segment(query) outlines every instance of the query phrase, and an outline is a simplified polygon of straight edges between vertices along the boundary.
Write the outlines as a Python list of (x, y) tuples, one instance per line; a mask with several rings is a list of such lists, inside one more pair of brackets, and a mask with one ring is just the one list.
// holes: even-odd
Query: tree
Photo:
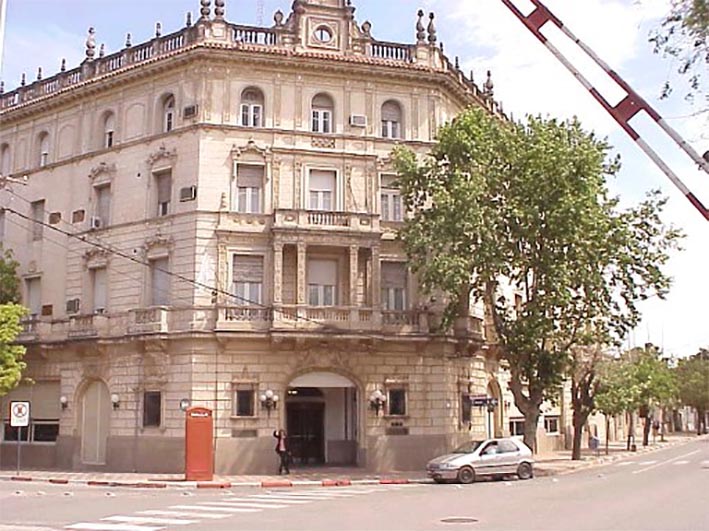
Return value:
[[(600, 383), (594, 401), (596, 407), (606, 418), (606, 454), (609, 454), (609, 438), (610, 418), (634, 411), (636, 405), (638, 401), (638, 388), (634, 386), (628, 364), (619, 359), (605, 363), (601, 369)], [(630, 449), (632, 428), (628, 434), (627, 448)]]
[(581, 456), (581, 441), (583, 429), (589, 417), (597, 407), (595, 401), (596, 396), (601, 383), (599, 376), (599, 370), (602, 363), (608, 356), (597, 346), (571, 348), (568, 373), (571, 381), (571, 402), (573, 411), (572, 420), (573, 429), (572, 460), (579, 460)]
[[(677, 61), (677, 73), (686, 78), (689, 85), (686, 98), (692, 100), (704, 93), (703, 84), (709, 62), (709, 0), (673, 0), (670, 11), (663, 20), (659, 28), (653, 31), (650, 36), (649, 41), (653, 44), (654, 52), (673, 59)], [(668, 79), (663, 88), (662, 97), (668, 97), (672, 90), (672, 84)], [(709, 111), (709, 93), (700, 104), (704, 112)]]
[(0, 247), (0, 396), (5, 394), (16, 386), (26, 365), (22, 360), (25, 353), (25, 348), (14, 343), (22, 329), (21, 320), (27, 313), (25, 308), (15, 303), (19, 300), (19, 283), (16, 273), (17, 264), (9, 251), (3, 252)]
[(697, 413), (697, 433), (700, 434), (706, 431), (706, 414), (709, 410), (709, 349), (701, 349), (698, 353), (689, 358), (680, 360), (676, 369), (676, 377), (678, 385), (678, 392), (680, 400), (683, 404), (694, 408)]
[[(443, 292), (446, 304), (442, 326), (448, 328), (458, 315), (467, 315), (471, 301), (483, 301), (492, 324), (489, 341), (510, 364), (510, 386), (516, 405), (525, 417), (524, 442), (533, 448), (541, 404), (558, 396), (573, 346), (609, 343), (623, 336), (640, 318), (634, 302), (653, 293), (663, 296), (670, 284), (661, 269), (680, 234), (663, 226), (659, 217), (665, 201), (653, 193), (636, 208), (619, 212), (616, 199), (609, 199), (604, 179), (618, 169), (618, 160), (608, 160), (608, 145), (585, 132), (577, 121), (561, 122), (551, 119), (529, 118), (525, 124), (506, 123), (480, 109), (470, 108), (441, 130), (430, 156), (420, 162), (411, 151), (401, 147), (393, 153), (402, 197), (411, 214), (400, 234), (411, 268), (418, 276), (424, 293)], [(509, 284), (517, 294), (504, 289)]]

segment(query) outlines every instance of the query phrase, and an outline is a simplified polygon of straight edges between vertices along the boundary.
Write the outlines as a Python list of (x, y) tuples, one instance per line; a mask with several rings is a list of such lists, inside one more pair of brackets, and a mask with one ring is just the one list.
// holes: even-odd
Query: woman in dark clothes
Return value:
[(277, 439), (275, 450), (278, 455), (280, 459), (279, 471), (279, 475), (283, 473), (284, 469), (286, 474), (290, 474), (289, 465), (289, 456), (287, 444), (287, 438), (285, 430), (281, 429), (273, 432), (273, 436)]

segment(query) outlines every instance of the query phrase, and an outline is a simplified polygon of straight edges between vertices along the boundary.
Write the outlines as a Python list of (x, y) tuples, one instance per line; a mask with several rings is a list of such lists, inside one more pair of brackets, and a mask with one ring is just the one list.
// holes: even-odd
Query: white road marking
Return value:
[(164, 527), (150, 527), (126, 524), (95, 523), (79, 523), (68, 526), (66, 526), (65, 529), (92, 531), (158, 531), (166, 528)]
[(631, 461), (627, 461), (625, 462), (621, 462), (616, 465), (618, 467), (620, 467), (632, 465), (637, 463), (638, 462)]
[(246, 513), (261, 512), (261, 509), (246, 508), (242, 508), (212, 507), (200, 505), (176, 505), (168, 507), (171, 509), (186, 509), (192, 511), (228, 512), (233, 513)]
[(195, 523), (198, 523), (198, 520), (188, 520), (172, 518), (160, 518), (144, 516), (124, 516), (117, 515), (100, 519), (103, 521), (112, 521), (132, 523), (143, 524), (153, 524), (176, 525), (187, 525)]
[(700, 450), (696, 450), (691, 452), (690, 452), (665, 461), (662, 461), (658, 463), (648, 467), (639, 470), (633, 471), (633, 474), (638, 474), (658, 467), (667, 464), (672, 463), (700, 452)]
[(645, 466), (652, 465), (658, 462), (656, 461), (658, 460), (650, 460), (648, 461), (644, 461), (637, 463), (641, 466)]
[(228, 518), (231, 516), (227, 514), (219, 514), (203, 513), (183, 511), (155, 510), (138, 511), (136, 514), (140, 514), (160, 516), (169, 516), (193, 518), (219, 519)]
[(675, 465), (685, 465), (689, 463), (689, 461), (687, 460), (682, 460), (672, 463)]
[(262, 509), (278, 509), (290, 507), (288, 505), (278, 504), (256, 503), (251, 502), (231, 501), (223, 501), (221, 502), (204, 502), (203, 505), (216, 506), (239, 507), (246, 507)]
[(299, 504), (304, 504), (311, 503), (312, 500), (295, 499), (283, 496), (259, 495), (253, 495), (249, 498), (260, 499), (268, 499), (277, 500), (280, 502), (288, 503), (296, 505)]

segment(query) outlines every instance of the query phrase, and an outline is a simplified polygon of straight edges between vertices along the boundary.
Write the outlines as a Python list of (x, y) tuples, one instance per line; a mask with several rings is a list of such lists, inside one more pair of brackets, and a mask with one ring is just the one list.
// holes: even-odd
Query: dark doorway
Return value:
[(286, 406), (288, 441), (295, 465), (324, 464), (324, 418), (325, 404), (321, 402), (288, 402)]

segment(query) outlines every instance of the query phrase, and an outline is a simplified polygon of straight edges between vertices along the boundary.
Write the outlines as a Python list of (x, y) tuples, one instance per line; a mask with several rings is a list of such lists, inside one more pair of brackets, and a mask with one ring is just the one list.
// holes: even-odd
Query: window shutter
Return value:
[(98, 268), (93, 270), (93, 279), (94, 283), (93, 288), (93, 307), (94, 311), (99, 310), (105, 310), (107, 307), (107, 272), (105, 268)]
[(313, 98), (312, 103), (312, 109), (319, 109), (332, 110), (334, 106), (332, 100), (328, 95), (324, 94), (318, 94)]
[(152, 291), (152, 305), (165, 305), (169, 304), (169, 300), (170, 278), (168, 273), (169, 269), (169, 258), (161, 258), (151, 262), (152, 267), (151, 271)]
[(240, 164), (237, 167), (237, 187), (249, 187), (260, 188), (263, 186), (264, 170), (264, 166)]
[(336, 180), (336, 172), (330, 171), (312, 170), (310, 173), (310, 190), (329, 191), (334, 193)]
[(382, 107), (382, 121), (401, 122), (401, 110), (399, 105), (395, 102), (390, 101), (385, 103)]
[(310, 284), (326, 285), (335, 286), (337, 283), (337, 262), (333, 260), (309, 260), (307, 268), (307, 272), (308, 276), (307, 281)]
[(96, 189), (97, 197), (97, 214), (101, 219), (104, 224), (108, 224), (110, 216), (110, 203), (111, 201), (110, 186), (104, 186)]
[[(234, 255), (233, 260), (233, 282), (262, 282), (263, 278), (263, 256)], [(236, 294), (242, 296), (244, 294)]]
[(29, 401), (31, 405), (30, 415), (32, 420), (41, 420), (58, 419), (60, 415), (60, 383), (55, 381), (47, 382), (38, 381), (32, 385), (20, 385), (11, 391), (1, 399), (4, 407), (0, 408), (0, 415), (6, 419), (9, 418), (9, 403), (12, 401)]
[(406, 288), (406, 269), (405, 264), (396, 262), (383, 262), (381, 265), (381, 284), (383, 288)]
[(172, 185), (171, 172), (159, 175), (157, 178), (157, 184), (158, 202), (160, 203), (169, 202), (171, 198), (171, 191)]

